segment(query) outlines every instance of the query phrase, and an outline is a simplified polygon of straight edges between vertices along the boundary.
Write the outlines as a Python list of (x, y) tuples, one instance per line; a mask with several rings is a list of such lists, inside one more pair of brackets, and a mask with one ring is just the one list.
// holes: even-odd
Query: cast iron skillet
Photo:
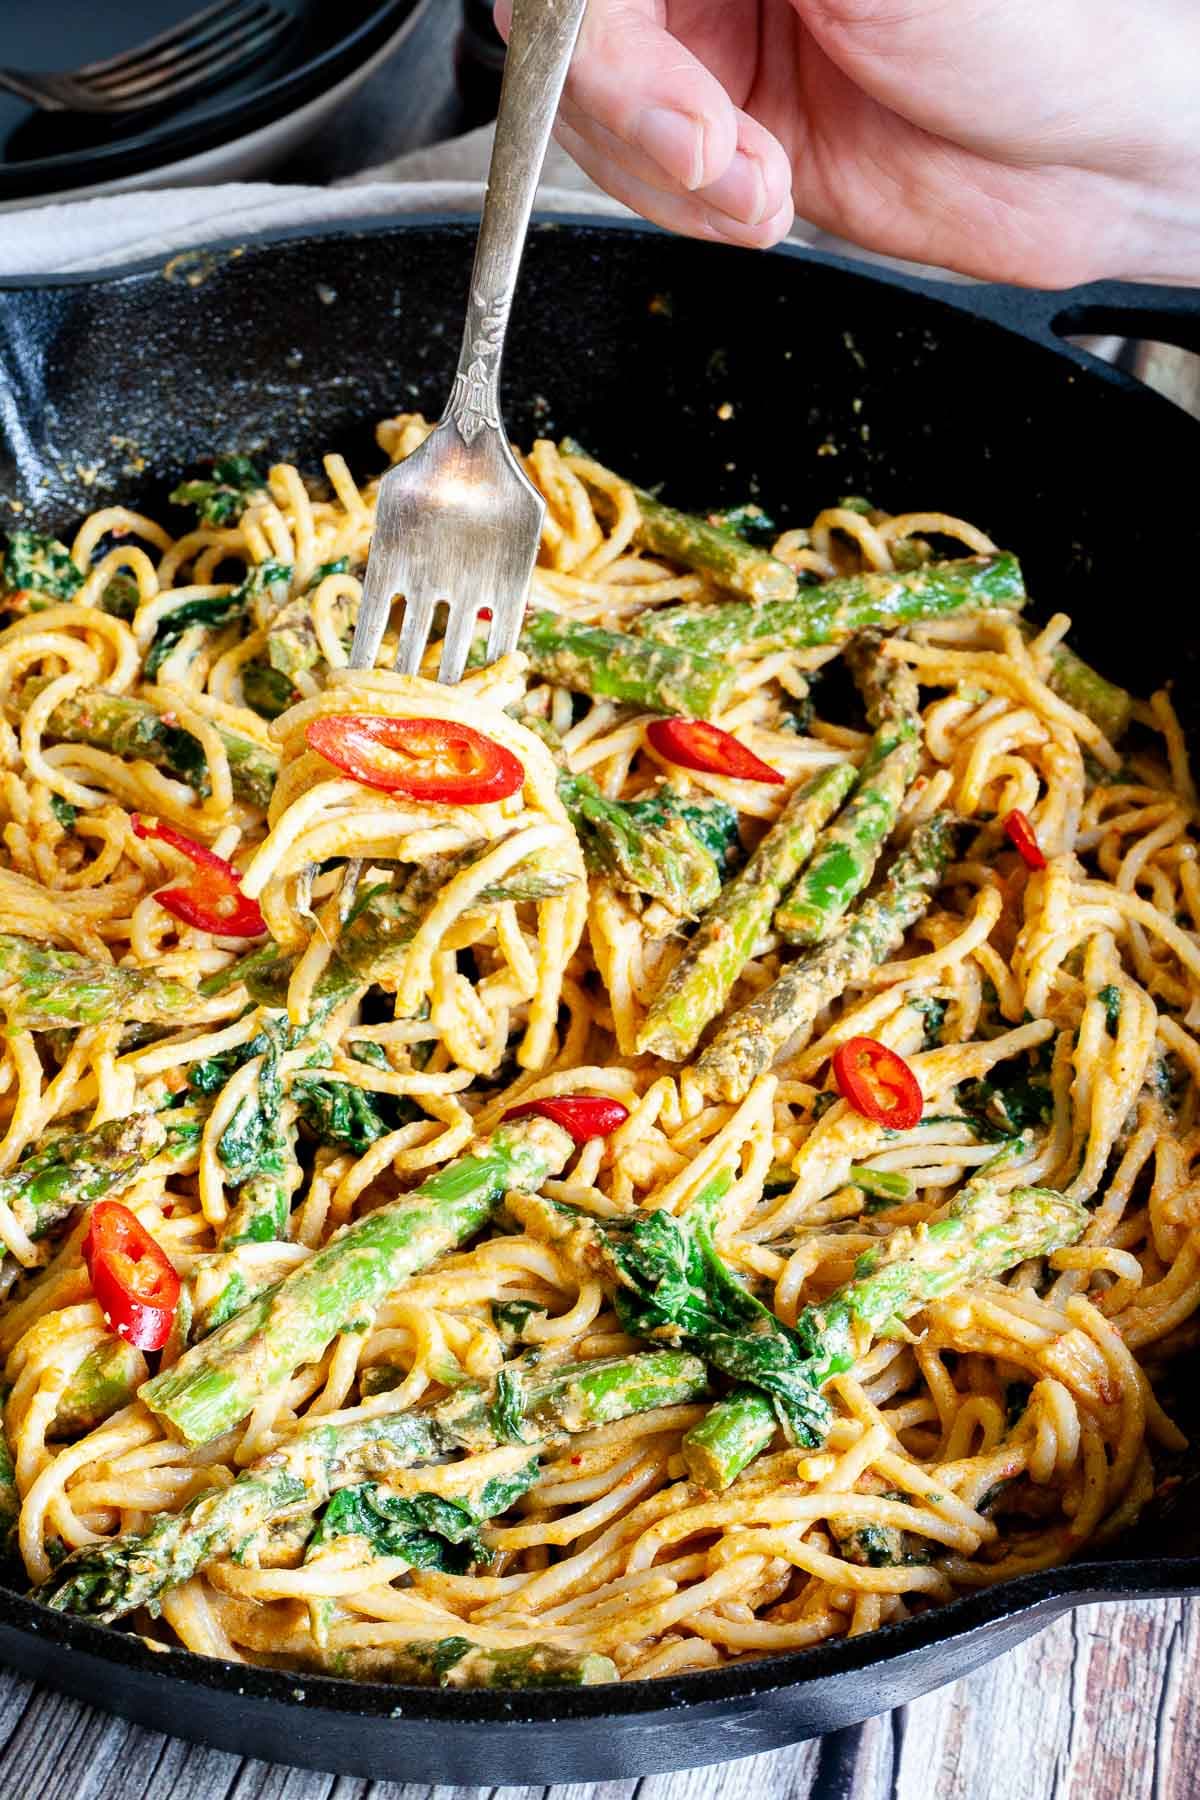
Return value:
[[(768, 255), (704, 246), (635, 227), (549, 220), (533, 231), (507, 353), (507, 420), (516, 438), (569, 430), (614, 465), (694, 506), (754, 498), (799, 521), (844, 492), (868, 493), (894, 510), (931, 506), (965, 514), (1022, 554), (1039, 612), (1070, 610), (1082, 649), (1137, 690), (1176, 677), (1188, 717), (1198, 723), (1197, 641), (1188, 609), (1200, 545), (1194, 482), (1200, 427), (1161, 398), (1060, 340), (1062, 334), (1113, 331), (1200, 348), (1200, 297), (1103, 285), (1063, 296), (929, 285), (790, 250)], [(0, 518), (15, 500), (23, 523), (58, 527), (118, 497), (155, 505), (193, 459), (226, 446), (312, 461), (328, 447), (377, 467), (366, 421), (419, 405), (438, 410), (449, 385), (475, 232), (471, 223), (414, 221), (371, 231), (253, 242), (101, 279), (0, 283)], [(1180, 1459), (1177, 1484), (1111, 1557), (1025, 1577), (859, 1639), (668, 1681), (525, 1695), (368, 1686), (223, 1665), (47, 1611), (0, 1589), (0, 1657), (15, 1668), (153, 1727), (253, 1755), (361, 1776), (490, 1785), (638, 1776), (742, 1756), (851, 1724), (968, 1672), (1082, 1601), (1200, 1592), (1200, 1451)]]

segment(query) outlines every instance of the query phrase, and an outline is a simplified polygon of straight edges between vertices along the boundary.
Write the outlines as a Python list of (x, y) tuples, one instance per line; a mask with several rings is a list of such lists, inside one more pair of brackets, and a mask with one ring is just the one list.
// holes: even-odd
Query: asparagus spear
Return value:
[(688, 801), (667, 783), (641, 799), (626, 803), (607, 799), (589, 776), (562, 771), (557, 789), (579, 838), (588, 867), (624, 890), (659, 900), (678, 916), (695, 915), (719, 895), (728, 848), (736, 838), (736, 813), (719, 801)]
[(775, 928), (789, 941), (811, 946), (824, 939), (871, 878), (882, 846), (893, 829), (903, 798), (915, 775), (919, 756), (919, 700), (916, 679), (908, 666), (867, 649), (856, 639), (846, 653), (867, 695), (868, 718), (876, 729), (853, 793), (847, 805), (817, 841), (810, 862), (775, 913)]
[[(166, 1588), (185, 1581), (213, 1557), (229, 1553), (280, 1512), (312, 1511), (340, 1489), (467, 1448), (494, 1447), (506, 1434), (488, 1423), (498, 1411), (512, 1427), (512, 1395), (504, 1396), (497, 1392), (444, 1401), (427, 1413), (398, 1413), (338, 1425), (310, 1423), (246, 1470), (230, 1487), (199, 1496), (178, 1514), (162, 1514), (145, 1534), (129, 1534), (73, 1553), (38, 1593), (54, 1609), (112, 1621), (153, 1600)], [(640, 1410), (695, 1398), (705, 1391), (705, 1371), (696, 1359), (670, 1351), (559, 1367), (544, 1382), (536, 1371), (520, 1390), (517, 1429), (531, 1428), (531, 1449)]]
[(637, 634), (679, 649), (700, 649), (713, 658), (753, 646), (759, 653), (840, 643), (864, 629), (885, 629), (970, 609), (1021, 607), (1026, 598), (1020, 566), (1014, 555), (1000, 553), (929, 564), (905, 573), (866, 573), (836, 578), (787, 598), (751, 608), (735, 603), (683, 603), (645, 611), (636, 621)]
[[(854, 1278), (823, 1303), (805, 1308), (795, 1326), (815, 1389), (865, 1356), (873, 1337), (890, 1334), (910, 1315), (936, 1298), (1073, 1243), (1085, 1229), (1088, 1215), (1081, 1203), (1048, 1189), (1019, 1188), (1003, 1195), (983, 1172), (958, 1197), (945, 1217), (932, 1224), (896, 1230), (879, 1248), (860, 1257)], [(741, 1387), (716, 1404), (684, 1438), (681, 1454), (693, 1480), (710, 1491), (722, 1491), (771, 1441), (777, 1422), (770, 1405), (752, 1389)]]
[(316, 1653), (302, 1665), (352, 1679), (457, 1688), (496, 1687), (519, 1689), (575, 1687), (619, 1680), (617, 1667), (607, 1656), (594, 1652), (577, 1651), (535, 1642), (511, 1648), (486, 1648), (460, 1636), (376, 1649), (346, 1649)]
[(682, 1445), (683, 1460), (691, 1479), (708, 1491), (721, 1492), (770, 1445), (778, 1427), (776, 1415), (768, 1399), (753, 1388), (739, 1387), (714, 1405), (684, 1437)]
[(469, 1153), (432, 1175), (413, 1192), (375, 1210), (342, 1229), (310, 1259), (256, 1299), (148, 1384), (141, 1399), (191, 1445), (207, 1442), (235, 1424), (263, 1398), (283, 1385), (298, 1367), (319, 1359), (333, 1338), (358, 1319), (369, 1318), (386, 1296), (419, 1269), (482, 1228), (509, 1186), (535, 1187), (565, 1164), (572, 1147), (568, 1135), (545, 1119), (529, 1118), (504, 1126)]
[(743, 1098), (757, 1076), (769, 1068), (788, 1041), (815, 1018), (819, 1010), (898, 946), (909, 928), (922, 916), (950, 858), (953, 837), (951, 816), (941, 812), (919, 827), (874, 894), (868, 895), (853, 912), (842, 919), (822, 944), (790, 963), (767, 989), (730, 1018), (702, 1054), (695, 1068), (702, 1093), (729, 1101)]
[(661, 712), (707, 718), (720, 710), (729, 696), (735, 676), (733, 667), (692, 647), (685, 650), (586, 624), (546, 611), (530, 613), (518, 643), (537, 675), (578, 692)]
[(7, 1203), (20, 1227), (32, 1238), (44, 1236), (82, 1204), (99, 1199), (125, 1183), (166, 1144), (167, 1134), (162, 1122), (154, 1113), (142, 1112), (101, 1125), (92, 1131), (65, 1133), (26, 1157), (0, 1179), (0, 1198)]
[[(182, 728), (170, 724), (152, 704), (132, 697), (95, 690), (76, 693), (61, 701), (51, 714), (46, 729), (49, 737), (107, 750), (119, 756), (143, 758), (192, 784), (201, 795), (208, 792), (206, 761), (198, 741)], [(213, 725), (227, 752), (235, 795), (253, 805), (265, 809), (269, 803), (279, 768), (278, 755), (217, 721)]]
[(786, 887), (811, 853), (819, 829), (855, 781), (856, 772), (851, 764), (839, 764), (823, 771), (798, 789), (744, 868), (716, 897), (680, 958), (653, 999), (637, 1040), (637, 1050), (679, 1062), (689, 1056), (706, 1024), (719, 1013)]
[[(823, 1302), (803, 1309), (795, 1329), (808, 1355), (814, 1379), (819, 1385), (851, 1366), (876, 1336), (894, 1335), (898, 1325), (926, 1304), (962, 1287), (997, 1276), (1020, 1263), (1075, 1243), (1087, 1226), (1089, 1214), (1081, 1202), (1048, 1188), (1021, 1187), (1001, 1192), (991, 1168), (986, 1167), (962, 1189), (945, 1216), (933, 1223), (901, 1228), (859, 1258), (853, 1279)], [(1009, 1161), (1006, 1153), (993, 1161)]]
[(100, 1343), (79, 1365), (61, 1394), (49, 1436), (54, 1438), (73, 1437), (92, 1430), (133, 1399), (146, 1373), (145, 1363), (140, 1351), (120, 1338), (112, 1336)]
[(1052, 654), (1047, 685), (1070, 705), (1097, 724), (1111, 742), (1117, 743), (1128, 728), (1132, 715), (1133, 697), (1128, 691), (1104, 677), (1065, 644), (1059, 644)]
[(127, 1022), (172, 1023), (196, 1001), (196, 992), (179, 981), (160, 978), (145, 971), (103, 963), (74, 952), (55, 949), (12, 934), (0, 933), (0, 1006), (10, 1030), (88, 1026), (117, 1015)]
[[(796, 591), (796, 578), (789, 566), (727, 530), (698, 516), (672, 509), (641, 488), (633, 487), (641, 520), (634, 539), (646, 548), (705, 575), (720, 586), (756, 602), (788, 600)], [(576, 441), (565, 438), (560, 445), (562, 454), (593, 461)]]

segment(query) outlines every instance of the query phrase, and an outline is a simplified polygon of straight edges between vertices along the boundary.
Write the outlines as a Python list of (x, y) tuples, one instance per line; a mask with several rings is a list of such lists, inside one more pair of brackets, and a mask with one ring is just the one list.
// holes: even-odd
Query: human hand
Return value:
[[(875, 251), (996, 280), (1056, 287), (1104, 276), (1200, 284), (1200, 13), (1190, 0), (892, 0), (591, 0), (560, 116), (559, 140), (587, 173), (620, 201), (668, 228), (699, 237), (763, 247), (787, 235), (795, 209), (812, 224)], [(497, 0), (497, 24), (507, 34), (512, 0)]]

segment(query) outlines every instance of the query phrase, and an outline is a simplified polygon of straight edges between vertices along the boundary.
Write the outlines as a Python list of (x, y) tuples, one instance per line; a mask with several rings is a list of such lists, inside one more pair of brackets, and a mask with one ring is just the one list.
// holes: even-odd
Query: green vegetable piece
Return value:
[[(117, 755), (144, 759), (192, 784), (201, 795), (209, 791), (207, 763), (199, 741), (180, 727), (171, 725), (151, 703), (133, 697), (92, 690), (73, 693), (57, 705), (47, 724), (47, 735), (62, 741), (85, 743)], [(279, 768), (278, 755), (219, 722), (213, 722), (228, 757), (235, 796), (265, 810), (269, 802)]]
[(709, 718), (727, 703), (737, 673), (730, 665), (695, 648), (682, 649), (576, 621), (547, 611), (529, 613), (519, 643), (536, 675), (574, 691), (659, 712)]
[(272, 720), (278, 717), (297, 701), (299, 694), (290, 677), (269, 665), (253, 659), (241, 668), (242, 694), (247, 706), (264, 718)]
[[(625, 891), (659, 900), (678, 916), (689, 916), (712, 902), (719, 893), (731, 842), (736, 840), (736, 814), (721, 802), (685, 801), (675, 788), (663, 783), (648, 796), (631, 802), (609, 801), (590, 777), (563, 771), (558, 777), (558, 792), (579, 838), (588, 867)], [(709, 846), (715, 843), (723, 846), (718, 857)]]
[(1110, 1032), (1115, 1034), (1119, 1026), (1121, 1011), (1121, 998), (1119, 989), (1114, 984), (1109, 984), (1100, 990), (1097, 996), (1104, 1008), (1107, 1026)]
[(738, 977), (767, 926), (780, 896), (812, 851), (819, 829), (857, 778), (852, 765), (840, 764), (823, 771), (796, 791), (743, 870), (716, 896), (682, 955), (651, 1002), (636, 1047), (674, 1062), (689, 1057), (706, 1025), (722, 1010)]
[(843, 809), (817, 840), (807, 867), (775, 912), (775, 927), (787, 941), (810, 946), (823, 940), (870, 881), (883, 846), (895, 826), (900, 806), (918, 768), (920, 724), (917, 683), (909, 666), (879, 655), (876, 648), (857, 639), (846, 655), (867, 696), (868, 714), (875, 731), (853, 793)]
[(757, 654), (840, 643), (865, 630), (891, 630), (902, 625), (958, 612), (994, 608), (1018, 609), (1027, 599), (1018, 559), (1004, 552), (986, 556), (928, 563), (909, 572), (867, 573), (833, 579), (818, 586), (799, 590), (794, 596), (755, 606), (690, 602), (644, 611), (634, 626), (638, 635), (680, 650), (697, 649), (713, 659), (752, 648)]
[(140, 603), (140, 591), (135, 580), (128, 576), (118, 573), (109, 578), (99, 598), (99, 607), (105, 612), (126, 622), (132, 621)]
[(178, 484), (169, 497), (173, 504), (195, 507), (199, 524), (222, 526), (234, 523), (249, 506), (263, 503), (268, 497), (264, 479), (250, 459), (236, 454), (228, 454), (213, 461), (211, 479), (194, 479)]
[(769, 1447), (778, 1427), (775, 1411), (766, 1395), (750, 1388), (739, 1388), (709, 1409), (705, 1417), (689, 1430), (682, 1442), (683, 1459), (690, 1478), (709, 1492), (722, 1492), (753, 1461)]
[[(496, 1447), (488, 1426), (491, 1404), (487, 1392), (450, 1398), (425, 1413), (394, 1413), (337, 1425), (308, 1423), (222, 1489), (200, 1495), (177, 1514), (161, 1514), (145, 1534), (130, 1534), (76, 1551), (37, 1592), (54, 1609), (113, 1622), (141, 1605), (152, 1605), (162, 1590), (185, 1581), (214, 1557), (229, 1553), (281, 1513), (312, 1512), (342, 1489), (463, 1450)], [(522, 1389), (535, 1448), (598, 1424), (704, 1392), (705, 1370), (696, 1360), (670, 1351), (559, 1367), (542, 1381), (532, 1369)], [(507, 1507), (528, 1482), (529, 1463), (516, 1474), (485, 1482), (467, 1502), (477, 1519)], [(438, 1512), (437, 1530), (444, 1537), (455, 1516)], [(422, 1512), (427, 1530), (436, 1514), (427, 1506)]]
[(57, 539), (26, 529), (19, 529), (7, 534), (7, 547), (4, 555), (0, 591), (9, 594), (24, 593), (32, 610), (40, 610), (49, 605), (70, 601), (82, 585), (84, 576), (72, 559), (68, 548)]
[(915, 1192), (911, 1179), (900, 1172), (882, 1171), (859, 1165), (850, 1165), (849, 1180), (866, 1194), (876, 1199), (893, 1204), (910, 1200)]
[(1047, 1255), (1078, 1240), (1089, 1217), (1083, 1204), (1048, 1188), (1020, 1187), (1002, 1193), (994, 1180), (999, 1165), (1010, 1160), (1004, 1152), (965, 1185), (943, 1218), (930, 1225), (899, 1229), (859, 1259), (854, 1278), (820, 1304), (804, 1308), (795, 1329), (810, 1359), (813, 1378), (818, 1385), (852, 1366), (874, 1336), (888, 1334), (892, 1328), (931, 1301), (976, 1282), (997, 1276), (1031, 1258)]
[(357, 1318), (369, 1317), (388, 1294), (443, 1252), (469, 1238), (486, 1223), (508, 1187), (536, 1186), (564, 1165), (572, 1147), (568, 1135), (545, 1119), (533, 1118), (504, 1126), (470, 1153), (431, 1175), (416, 1191), (371, 1212), (341, 1230), (311, 1258), (152, 1380), (142, 1392), (142, 1401), (192, 1445), (207, 1442), (231, 1426), (290, 1378), (295, 1369), (319, 1358), (332, 1340)]
[[(348, 573), (349, 561), (345, 556), (318, 567), (303, 593), (285, 601), (269, 623), (268, 659), (273, 669), (293, 679), (297, 673), (315, 667), (323, 658), (312, 615), (310, 596), (328, 575)], [(352, 625), (349, 601), (340, 603), (344, 630)]]
[[(664, 556), (708, 577), (717, 585), (757, 603), (786, 600), (796, 592), (796, 578), (790, 567), (726, 529), (699, 516), (674, 510), (641, 488), (633, 488), (641, 520), (634, 539), (654, 554)], [(574, 440), (564, 439), (559, 447), (563, 454), (593, 461)], [(577, 471), (586, 482), (587, 468)]]
[(220, 627), (251, 612), (273, 614), (290, 592), (291, 566), (269, 561), (251, 568), (239, 586), (227, 594), (186, 601), (163, 616), (145, 659), (144, 674), (146, 679), (153, 679), (186, 632), (193, 627), (204, 627), (205, 637)]
[(51, 793), (49, 801), (50, 809), (58, 823), (67, 831), (73, 830), (79, 810), (57, 793)]
[(748, 502), (706, 515), (705, 522), (715, 529), (758, 547), (769, 547), (779, 533), (775, 522), (760, 505)]
[(91, 1431), (135, 1398), (138, 1386), (145, 1375), (145, 1363), (139, 1351), (119, 1337), (112, 1336), (101, 1343), (79, 1364), (62, 1392), (49, 1434), (53, 1438), (73, 1438)]
[(117, 1191), (165, 1146), (167, 1132), (157, 1114), (142, 1112), (109, 1122), (87, 1132), (66, 1132), (28, 1154), (0, 1179), (0, 1198), (8, 1205), (21, 1228), (33, 1239), (45, 1236), (82, 1205)]
[(899, 946), (906, 932), (923, 915), (950, 859), (953, 843), (953, 820), (942, 812), (919, 826), (874, 893), (863, 898), (856, 910), (841, 919), (824, 942), (786, 966), (773, 984), (730, 1018), (702, 1054), (695, 1068), (703, 1093), (729, 1101), (743, 1099), (756, 1077), (769, 1069), (788, 1042), (815, 1019), (821, 1009)]
[(767, 1393), (777, 1418), (795, 1443), (820, 1443), (830, 1423), (830, 1409), (807, 1376), (797, 1339), (729, 1270), (716, 1250), (713, 1237), (715, 1215), (733, 1180), (727, 1169), (713, 1177), (680, 1220), (663, 1211), (639, 1215), (630, 1222), (600, 1222), (569, 1208), (524, 1195), (510, 1197), (509, 1208), (529, 1231), (564, 1248), (593, 1271), (598, 1265), (614, 1284), (617, 1312), (627, 1332), (659, 1342), (674, 1339), (729, 1377)]

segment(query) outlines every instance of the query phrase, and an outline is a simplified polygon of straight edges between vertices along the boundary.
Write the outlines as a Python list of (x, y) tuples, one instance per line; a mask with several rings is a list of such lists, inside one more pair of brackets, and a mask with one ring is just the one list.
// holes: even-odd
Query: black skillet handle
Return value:
[(1166, 343), (1200, 355), (1200, 290), (1142, 284), (1102, 281), (1067, 290), (1047, 291), (988, 285), (964, 285), (948, 290), (944, 284), (920, 284), (924, 290), (967, 311), (986, 318), (1061, 354), (1066, 351), (1084, 364), (1097, 362), (1088, 351), (1066, 341), (1085, 336), (1115, 336), (1133, 340)]

